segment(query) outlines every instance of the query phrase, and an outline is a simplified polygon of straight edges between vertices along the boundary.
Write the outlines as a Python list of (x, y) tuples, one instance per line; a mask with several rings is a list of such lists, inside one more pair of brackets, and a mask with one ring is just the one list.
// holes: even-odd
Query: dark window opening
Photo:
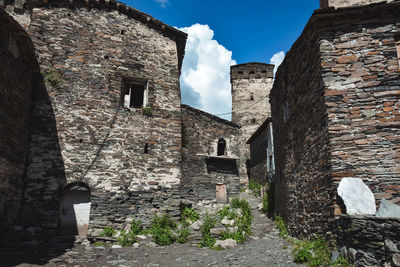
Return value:
[(254, 118), (252, 118), (252, 123), (256, 123), (256, 119)]
[(220, 138), (218, 142), (217, 156), (221, 156), (225, 155), (226, 145), (226, 141), (222, 138)]
[(262, 70), (262, 73), (267, 73), (267, 71), (266, 70)]
[(123, 35), (125, 34), (125, 30), (120, 30), (120, 34)]
[(242, 75), (243, 73), (243, 71), (239, 71), (238, 74)]
[(250, 71), (250, 75), (252, 74), (256, 74), (255, 73), (254, 71)]
[(149, 153), (148, 144), (149, 143), (145, 143), (144, 152), (146, 154), (148, 154)]
[(254, 100), (254, 95), (252, 94), (251, 93), (250, 100)]
[(142, 108), (142, 107), (146, 106), (145, 97), (146, 85), (142, 84), (125, 83), (124, 90), (124, 105), (125, 107), (134, 108)]

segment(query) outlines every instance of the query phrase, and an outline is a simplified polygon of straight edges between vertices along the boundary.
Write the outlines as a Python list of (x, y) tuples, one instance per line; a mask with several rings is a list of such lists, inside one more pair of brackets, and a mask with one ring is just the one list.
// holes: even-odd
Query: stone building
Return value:
[(203, 201), (211, 201), (226, 202), (228, 198), (238, 195), (240, 190), (239, 165), (239, 126), (233, 123), (186, 105), (182, 105), (182, 181), (181, 185), (182, 189), (182, 197), (186, 200), (190, 200), (194, 202)]
[(275, 171), (274, 154), (273, 143), (273, 129), (271, 119), (269, 116), (260, 126), (249, 139), (246, 143), (250, 145), (250, 179), (264, 185), (268, 182), (272, 182)]
[[(43, 1), (15, 2), (10, 4), (6, 1), (5, 10), (24, 26), (32, 39), (45, 83), (30, 109), (30, 135), (22, 188), (23, 204), (20, 214), (24, 224), (33, 224), (43, 229), (56, 230), (58, 225), (63, 232), (84, 234), (87, 230), (89, 218), (91, 227), (101, 229), (108, 225), (122, 226), (135, 214), (145, 220), (157, 212), (165, 212), (179, 217), (181, 169), (181, 108), (179, 79), (186, 39), (186, 34), (134, 9), (115, 1)], [(18, 104), (29, 111), (29, 96), (22, 96), (9, 105)], [(25, 111), (19, 120), (21, 131), (26, 128), (23, 116), (28, 116)], [(5, 78), (19, 81), (21, 74), (16, 72), (14, 76)], [(14, 130), (2, 134), (10, 136), (20, 128), (7, 127)], [(27, 80), (25, 86), (28, 95), (32, 83)], [(38, 68), (32, 68), (25, 72), (35, 74)], [(21, 172), (23, 156), (17, 166)], [(21, 71), (30, 66), (35, 66), (32, 60)], [(10, 84), (9, 92), (19, 84)], [(22, 184), (16, 183), (20, 191)], [(21, 150), (25, 146), (21, 140)]]
[(246, 184), (248, 179), (250, 164), (250, 150), (249, 145), (245, 143), (270, 114), (269, 95), (273, 81), (273, 73), (274, 65), (262, 63), (245, 63), (247, 64), (242, 64), (231, 66), (232, 106), (232, 122), (240, 126), (239, 138), (240, 156), (240, 162), (241, 183)]
[[(309, 236), (316, 233), (328, 236), (333, 235), (346, 254), (362, 265), (377, 265), (393, 261), (400, 256), (395, 245), (399, 243), (399, 219), (386, 219), (365, 216), (357, 217), (347, 216), (341, 200), (337, 195), (337, 187), (343, 177), (360, 177), (374, 194), (378, 206), (383, 198), (400, 205), (400, 113), (399, 69), (400, 49), (400, 1), (362, 6), (363, 1), (346, 1), (355, 7), (319, 9), (315, 11), (298, 40), (293, 45), (279, 68), (270, 97), (274, 136), (276, 172), (275, 208), (285, 219), (291, 233), (298, 236)], [(339, 1), (329, 1), (330, 6), (339, 7)]]

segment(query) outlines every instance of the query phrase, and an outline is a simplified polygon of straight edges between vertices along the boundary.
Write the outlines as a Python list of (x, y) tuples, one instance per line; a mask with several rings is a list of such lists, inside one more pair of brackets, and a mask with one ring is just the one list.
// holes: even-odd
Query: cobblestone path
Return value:
[[(165, 247), (155, 247), (151, 248), (144, 245), (137, 248), (129, 247), (116, 249), (95, 247), (91, 245), (79, 244), (51, 259), (44, 259), (40, 263), (40, 257), (35, 261), (29, 260), (30, 264), (24, 263), (23, 258), (28, 257), (30, 254), (19, 255), (17, 266), (42, 266), (40, 265), (52, 266), (121, 266), (202, 266), (299, 266), (293, 262), (293, 258), (291, 254), (292, 247), (287, 241), (280, 238), (276, 229), (271, 220), (257, 210), (257, 206), (261, 200), (246, 194), (242, 194), (242, 198), (246, 198), (249, 202), (252, 208), (252, 212), (254, 217), (252, 226), (253, 236), (246, 242), (232, 249), (220, 250), (214, 250), (207, 248), (199, 248), (190, 244), (175, 244)], [(15, 266), (12, 263), (13, 259), (9, 259), (10, 266)], [(56, 248), (49, 248), (50, 251)]]

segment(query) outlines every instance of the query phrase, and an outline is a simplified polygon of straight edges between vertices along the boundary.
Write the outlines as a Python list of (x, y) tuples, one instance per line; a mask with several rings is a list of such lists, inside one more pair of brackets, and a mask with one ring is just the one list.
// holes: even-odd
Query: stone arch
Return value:
[(91, 194), (90, 189), (88, 185), (82, 182), (75, 182), (67, 185), (64, 189), (61, 196), (59, 214), (59, 233), (62, 235), (73, 235), (86, 236), (89, 224), (89, 220), (91, 201)]

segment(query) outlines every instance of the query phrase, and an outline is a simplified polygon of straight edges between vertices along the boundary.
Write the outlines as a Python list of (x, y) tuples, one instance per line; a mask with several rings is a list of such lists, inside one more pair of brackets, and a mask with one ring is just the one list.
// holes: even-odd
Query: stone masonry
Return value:
[[(183, 140), (182, 149), (182, 197), (187, 200), (191, 200), (195, 202), (205, 200), (212, 201), (216, 201), (216, 185), (225, 185), (228, 198), (238, 195), (240, 190), (239, 165), (239, 126), (233, 123), (199, 110), (193, 108), (186, 105), (182, 105), (182, 136)], [(226, 142), (225, 155), (217, 156), (218, 142), (222, 137)]]
[[(365, 252), (357, 254), (365, 258), (373, 245), (373, 238), (369, 239), (368, 234), (360, 241), (352, 239), (343, 239), (347, 234), (343, 228), (335, 228), (335, 222), (346, 212), (341, 200), (337, 195), (337, 186), (343, 177), (354, 177), (361, 178), (373, 192), (378, 206), (381, 199), (385, 198), (396, 204), (400, 204), (400, 178), (399, 85), (399, 55), (396, 51), (400, 32), (400, 1), (348, 8), (316, 10), (299, 38), (288, 53), (278, 71), (270, 97), (274, 130), (276, 169), (275, 209), (283, 215), (292, 234), (299, 236), (325, 235), (343, 241), (341, 245), (350, 248), (359, 248)], [(377, 261), (384, 260), (376, 249), (373, 258)], [(365, 219), (372, 228), (375, 232), (374, 224)], [(365, 242), (365, 247), (355, 244)]]
[(395, 0), (388, 1), (386, 0), (320, 0), (320, 8), (332, 7), (336, 8), (340, 8), (352, 6), (369, 5), (369, 4), (387, 2), (391, 2)]
[(0, 178), (0, 218), (0, 228), (5, 229), (17, 219), (19, 211), (21, 207), (25, 165), (25, 161), (28, 149), (32, 102), (35, 93), (40, 80), (40, 75), (39, 66), (36, 60), (33, 45), (28, 35), (15, 20), (0, 9), (0, 94)]
[[(33, 41), (49, 97), (48, 102), (38, 101), (31, 114), (35, 114), (26, 170), (23, 217), (29, 218), (28, 223), (55, 230), (58, 216), (58, 205), (63, 189), (69, 183), (84, 182), (90, 187), (92, 207), (90, 221), (91, 228), (103, 228), (108, 225), (120, 226), (128, 221), (134, 215), (143, 216), (144, 221), (158, 212), (165, 212), (179, 217), (181, 168), (181, 116), (179, 75), (184, 52), (186, 34), (160, 22), (149, 16), (115, 1), (102, 2), (62, 1), (30, 2), (24, 5), (17, 1), (5, 9), (25, 26)], [(132, 81), (145, 85), (148, 109), (124, 107), (124, 85)], [(54, 122), (48, 125), (48, 114), (54, 113)]]
[(250, 150), (249, 145), (245, 143), (270, 114), (269, 95), (273, 81), (273, 72), (274, 66), (269, 64), (261, 63), (247, 63), (231, 66), (232, 103), (232, 121), (241, 127), (239, 135), (240, 153), (241, 156), (240, 161), (241, 184), (246, 184), (248, 179), (248, 173), (250, 165)]

